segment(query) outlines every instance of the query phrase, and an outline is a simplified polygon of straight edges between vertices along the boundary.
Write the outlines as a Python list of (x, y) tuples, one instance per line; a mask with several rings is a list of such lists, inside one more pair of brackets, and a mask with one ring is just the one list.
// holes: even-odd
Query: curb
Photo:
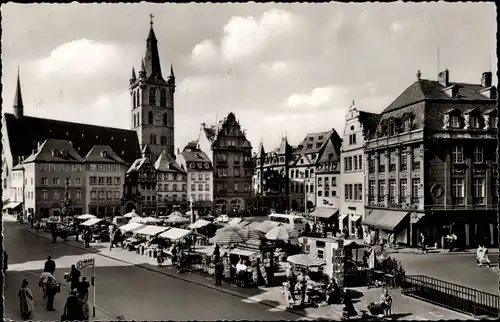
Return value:
[[(312, 317), (302, 313), (293, 311), (288, 309), (283, 309), (281, 305), (275, 306), (265, 303), (265, 300), (261, 302), (249, 299), (240, 293), (225, 289), (221, 288), (217, 288), (210, 284), (206, 283), (202, 283), (185, 278), (181, 276), (172, 274), (168, 272), (161, 271), (145, 266), (141, 264), (134, 264), (130, 262), (114, 257), (105, 254), (101, 254), (97, 251), (92, 248), (86, 248), (80, 247), (63, 241), (59, 243), (61, 243), (74, 248), (91, 252), (104, 257), (124, 263), (134, 266), (139, 267), (146, 270), (160, 274), (184, 281), (189, 283), (198, 285), (210, 289), (214, 290), (256, 303), (275, 309), (294, 314), (303, 317), (311, 319), (325, 319), (322, 317)], [(29, 229), (23, 229), (27, 232), (40, 237), (47, 239), (51, 239), (51, 238), (38, 233), (34, 232)]]

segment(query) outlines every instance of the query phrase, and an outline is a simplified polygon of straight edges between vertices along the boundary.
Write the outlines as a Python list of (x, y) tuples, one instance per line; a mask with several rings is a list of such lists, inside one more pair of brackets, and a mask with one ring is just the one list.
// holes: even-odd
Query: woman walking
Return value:
[(34, 300), (32, 292), (28, 287), (29, 284), (27, 278), (22, 281), (21, 289), (19, 291), (18, 295), (20, 299), (20, 304), (21, 318), (24, 320), (32, 319), (33, 315), (34, 307)]

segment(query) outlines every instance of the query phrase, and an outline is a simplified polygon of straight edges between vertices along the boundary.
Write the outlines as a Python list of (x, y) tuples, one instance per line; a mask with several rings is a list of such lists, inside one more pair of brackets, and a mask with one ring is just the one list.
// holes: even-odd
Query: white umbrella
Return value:
[(289, 233), (286, 228), (282, 226), (279, 226), (272, 229), (268, 232), (266, 233), (265, 237), (270, 240), (289, 240), (291, 237)]
[(129, 218), (140, 217), (134, 212), (130, 212), (126, 214), (122, 217)]
[(172, 215), (165, 221), (168, 223), (180, 223), (189, 222), (190, 220), (184, 217), (177, 215)]
[(189, 226), (190, 229), (196, 229), (204, 227), (210, 224), (212, 224), (208, 221), (203, 219), (199, 219), (194, 223)]
[(80, 215), (76, 218), (82, 220), (86, 220), (90, 219), (97, 218), (97, 217), (91, 214), (84, 214)]
[(306, 254), (296, 254), (298, 255), (294, 255), (287, 257), (287, 261), (294, 264), (302, 266), (310, 267), (321, 266), (326, 264), (324, 261), (316, 257)]
[(179, 211), (176, 211), (172, 212), (169, 216), (168, 214), (168, 218), (170, 218), (176, 216), (183, 217), (182, 213), (178, 212)]
[(209, 241), (215, 244), (230, 244), (241, 243), (245, 242), (245, 238), (241, 235), (238, 232), (229, 230), (216, 235), (212, 238)]
[(128, 222), (133, 223), (145, 223), (147, 222), (143, 219), (145, 218), (139, 217), (134, 217)]
[(144, 222), (153, 223), (157, 223), (161, 221), (161, 220), (158, 219), (153, 217), (147, 217), (143, 219), (146, 221)]

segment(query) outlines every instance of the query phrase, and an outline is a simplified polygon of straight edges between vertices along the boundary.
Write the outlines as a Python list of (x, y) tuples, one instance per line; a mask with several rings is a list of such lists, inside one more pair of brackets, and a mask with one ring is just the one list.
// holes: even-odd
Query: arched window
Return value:
[(154, 134), (150, 134), (150, 144), (154, 144)]
[(133, 95), (133, 107), (135, 110), (136, 106), (136, 97), (134, 93)]
[(153, 115), (152, 111), (149, 111), (148, 114), (148, 123), (151, 124), (153, 123)]
[(166, 126), (167, 126), (167, 113), (164, 113), (163, 116), (163, 125)]
[(162, 107), (166, 107), (166, 93), (165, 89), (162, 89), (160, 92), (160, 106)]
[(150, 89), (149, 98), (149, 104), (152, 105), (156, 105), (156, 90), (154, 87)]
[(166, 141), (166, 137), (167, 136), (163, 135), (161, 137), (161, 145), (165, 145), (167, 140)]
[(133, 115), (133, 127), (136, 127), (137, 125), (137, 117), (135, 113)]
[(136, 96), (136, 102), (138, 106), (141, 104), (140, 101), (140, 90), (138, 90), (135, 92)]

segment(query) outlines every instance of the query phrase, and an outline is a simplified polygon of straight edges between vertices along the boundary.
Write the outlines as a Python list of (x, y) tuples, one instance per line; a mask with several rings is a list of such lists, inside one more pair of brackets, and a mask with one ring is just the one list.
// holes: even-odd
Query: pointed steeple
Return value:
[(174, 72), (173, 70), (173, 66), (171, 62), (170, 65), (170, 75), (169, 77), (171, 78), (175, 78)]
[(141, 68), (139, 72), (139, 78), (144, 78), (146, 75), (146, 73), (144, 61), (145, 60), (141, 59)]
[(150, 158), (151, 156), (151, 151), (148, 145), (146, 144), (144, 144), (144, 145), (141, 152), (142, 158)]
[(137, 79), (136, 76), (135, 70), (133, 66), (132, 71), (132, 75), (129, 81), (130, 85), (131, 84), (135, 83), (136, 79)]
[(24, 107), (23, 103), (22, 96), (20, 81), (19, 69), (18, 67), (17, 81), (15, 94), (13, 108), (14, 106), (14, 114), (16, 118), (21, 118), (23, 117)]
[(263, 144), (263, 140), (261, 140), (257, 153), (257, 157), (260, 158), (264, 156), (265, 156), (265, 150)]
[(160, 63), (159, 53), (158, 50), (157, 39), (154, 32), (153, 25), (153, 16), (154, 15), (150, 14), (151, 21), (150, 23), (151, 25), (148, 37), (146, 42), (145, 65), (146, 77), (155, 79), (159, 80), (163, 80)]

